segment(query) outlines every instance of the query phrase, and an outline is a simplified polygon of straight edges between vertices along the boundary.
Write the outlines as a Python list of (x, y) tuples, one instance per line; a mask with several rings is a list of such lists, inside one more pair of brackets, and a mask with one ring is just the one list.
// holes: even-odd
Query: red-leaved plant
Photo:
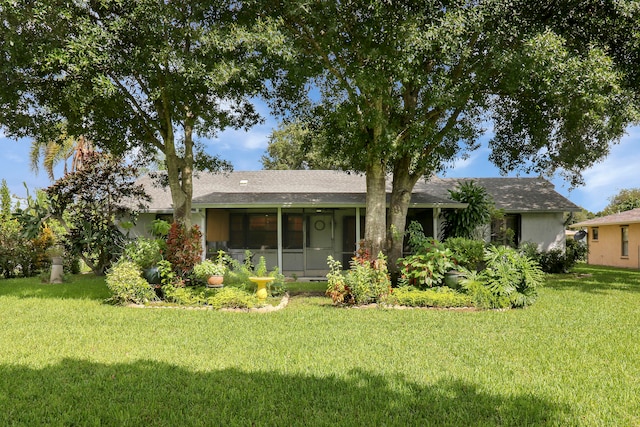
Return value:
[(193, 268), (202, 258), (202, 242), (201, 244), (202, 234), (197, 225), (192, 226), (191, 230), (187, 230), (183, 224), (177, 222), (173, 222), (167, 236), (165, 259), (169, 261), (177, 275), (184, 278), (191, 272)]

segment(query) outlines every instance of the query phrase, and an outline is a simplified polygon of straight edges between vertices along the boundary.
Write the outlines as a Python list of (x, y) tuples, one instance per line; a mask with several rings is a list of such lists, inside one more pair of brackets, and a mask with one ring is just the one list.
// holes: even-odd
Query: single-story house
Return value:
[[(245, 250), (249, 250), (256, 256), (264, 256), (269, 266), (279, 266), (282, 273), (304, 277), (324, 275), (327, 271), (327, 256), (332, 256), (347, 266), (356, 249), (357, 244), (364, 236), (366, 184), (364, 175), (337, 171), (317, 170), (262, 170), (221, 174), (199, 173), (194, 177), (192, 223), (200, 226), (204, 236), (203, 246), (210, 258), (222, 249), (238, 260), (243, 260)], [(476, 183), (486, 188), (498, 207), (505, 212), (503, 227), (512, 228), (516, 243), (528, 241), (535, 242), (543, 250), (564, 246), (563, 213), (581, 209), (555, 191), (552, 184), (541, 178), (475, 178)], [(440, 213), (445, 209), (463, 208), (467, 205), (450, 199), (449, 191), (462, 179), (432, 177), (417, 184), (412, 195), (408, 221), (417, 220), (422, 224), (426, 235), (438, 237), (441, 227)], [(148, 210), (140, 215), (136, 229), (138, 234), (146, 233), (152, 220), (159, 218), (171, 220), (172, 207), (169, 189), (158, 187), (148, 176), (141, 179), (152, 200)], [(386, 191), (391, 192), (390, 180)]]
[(588, 259), (588, 264), (640, 269), (640, 208), (592, 219), (574, 224), (570, 228), (587, 230), (586, 238), (589, 250)]

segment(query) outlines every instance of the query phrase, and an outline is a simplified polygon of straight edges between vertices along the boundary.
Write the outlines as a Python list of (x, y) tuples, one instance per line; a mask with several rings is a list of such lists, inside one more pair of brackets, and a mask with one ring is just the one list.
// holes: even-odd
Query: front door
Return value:
[(309, 276), (318, 275), (324, 275), (328, 271), (327, 262), (327, 257), (334, 254), (334, 232), (333, 215), (325, 213), (317, 213), (306, 216), (306, 234), (305, 257), (305, 275)]

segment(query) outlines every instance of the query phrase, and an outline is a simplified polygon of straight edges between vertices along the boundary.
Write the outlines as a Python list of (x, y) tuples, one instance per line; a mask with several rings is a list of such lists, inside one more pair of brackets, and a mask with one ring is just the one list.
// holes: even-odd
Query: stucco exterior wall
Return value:
[(640, 224), (628, 224), (629, 230), (628, 256), (622, 256), (622, 248), (621, 225), (602, 225), (598, 226), (598, 239), (593, 241), (593, 227), (588, 227), (588, 244), (589, 248), (588, 263), (594, 265), (599, 265), (629, 268), (640, 268), (639, 259), (640, 255), (639, 251), (640, 241)]
[(545, 251), (558, 248), (564, 250), (565, 246), (565, 231), (563, 215), (561, 212), (552, 212), (548, 213), (521, 213), (521, 243), (532, 242), (537, 243), (539, 251)]

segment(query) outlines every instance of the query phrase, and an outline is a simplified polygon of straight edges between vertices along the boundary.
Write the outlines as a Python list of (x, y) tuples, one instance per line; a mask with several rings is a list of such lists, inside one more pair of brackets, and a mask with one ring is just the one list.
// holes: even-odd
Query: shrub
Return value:
[(572, 269), (578, 261), (586, 260), (588, 250), (587, 246), (572, 239), (567, 239), (565, 251), (555, 248), (548, 251), (538, 251), (537, 245), (530, 243), (526, 243), (522, 245), (520, 251), (528, 257), (537, 261), (544, 272), (553, 274), (566, 273)]
[(217, 291), (215, 294), (207, 298), (207, 303), (216, 309), (225, 308), (252, 308), (256, 306), (258, 302), (257, 297), (241, 289), (231, 287), (227, 287)]
[(419, 290), (412, 287), (403, 287), (394, 289), (393, 293), (386, 298), (386, 302), (390, 304), (417, 307), (437, 307), (441, 308), (458, 307), (470, 307), (473, 305), (470, 296), (455, 291), (446, 287), (441, 287), (424, 290)]
[(162, 252), (164, 248), (164, 241), (157, 239), (152, 239), (144, 237), (139, 237), (132, 241), (126, 244), (124, 251), (124, 255), (129, 259), (137, 264), (141, 269), (147, 269), (157, 265), (157, 264), (162, 258)]
[(511, 306), (511, 304), (508, 296), (495, 294), (488, 285), (486, 278), (479, 272), (466, 270), (468, 271), (463, 271), (464, 277), (460, 282), (462, 288), (472, 301), (474, 307), (482, 309), (496, 309), (507, 308)]
[(112, 294), (110, 301), (116, 304), (126, 304), (130, 303), (139, 304), (143, 304), (157, 299), (155, 292), (149, 284), (141, 275), (140, 267), (135, 262), (120, 259), (109, 271), (106, 276), (106, 284)]
[(450, 249), (458, 266), (470, 270), (477, 270), (481, 268), (483, 261), (485, 244), (482, 240), (469, 239), (461, 237), (453, 237), (445, 240), (443, 243), (446, 248)]
[(203, 282), (207, 282), (208, 278), (212, 276), (223, 276), (226, 271), (226, 267), (222, 264), (214, 262), (210, 259), (206, 259), (196, 264), (193, 268), (193, 274), (195, 278), (199, 281)]
[(190, 230), (186, 230), (184, 225), (176, 222), (172, 223), (167, 237), (165, 258), (170, 262), (177, 274), (184, 278), (189, 275), (195, 264), (201, 261), (202, 257), (202, 243), (201, 245), (202, 234), (196, 224)]
[(350, 268), (344, 275), (342, 272), (342, 266), (340, 262), (335, 260), (330, 256), (328, 260), (330, 271), (327, 276), (328, 280), (327, 295), (331, 296), (334, 304), (348, 303), (357, 304), (364, 304), (378, 302), (385, 296), (388, 295), (391, 289), (391, 284), (387, 268), (385, 257), (380, 253), (376, 260), (372, 261), (358, 257), (354, 257), (350, 263)]
[(442, 244), (429, 237), (422, 246), (422, 252), (399, 259), (398, 261), (400, 268), (400, 281), (401, 286), (414, 286), (419, 288), (432, 287), (441, 285), (444, 279), (445, 273), (456, 267), (452, 252)]
[(485, 260), (487, 267), (483, 274), (487, 281), (487, 285), (497, 297), (508, 297), (512, 307), (524, 307), (533, 303), (537, 296), (537, 288), (544, 283), (544, 273), (537, 262), (514, 249), (503, 246), (498, 247), (492, 246), (485, 251)]

